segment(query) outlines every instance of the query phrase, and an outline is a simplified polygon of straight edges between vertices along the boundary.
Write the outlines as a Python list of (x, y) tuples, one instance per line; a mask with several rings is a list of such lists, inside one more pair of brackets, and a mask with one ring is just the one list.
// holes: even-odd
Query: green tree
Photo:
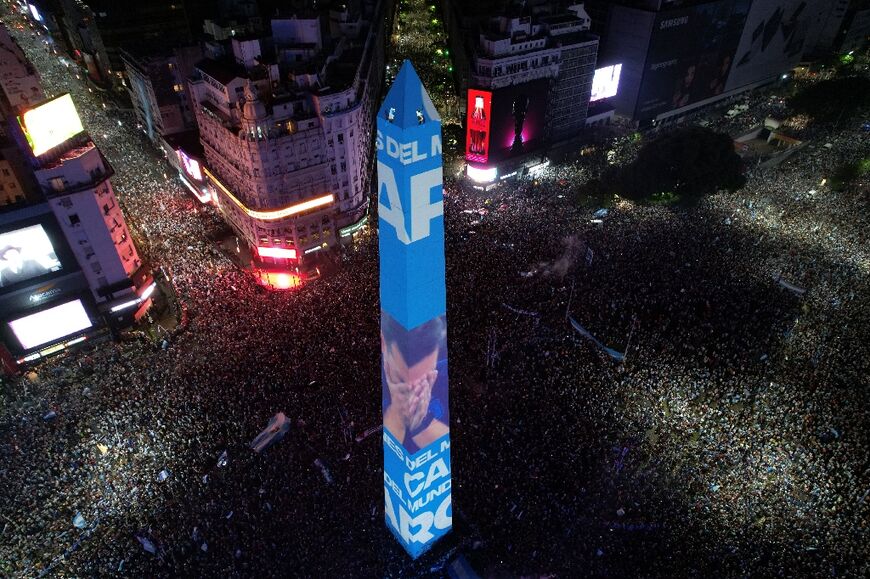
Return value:
[(870, 105), (870, 80), (864, 77), (854, 76), (846, 76), (829, 79), (812, 84), (796, 93), (789, 101), (789, 105), (795, 112), (807, 115), (818, 121), (825, 122), (849, 118), (863, 107)]
[(642, 146), (635, 161), (617, 172), (615, 185), (621, 196), (636, 200), (650, 200), (657, 196), (661, 198), (664, 194), (675, 195), (683, 202), (691, 203), (722, 188), (732, 190), (742, 186), (744, 180), (741, 174), (741, 160), (735, 152), (732, 139), (727, 135), (702, 127), (693, 126), (675, 130), (656, 137)]

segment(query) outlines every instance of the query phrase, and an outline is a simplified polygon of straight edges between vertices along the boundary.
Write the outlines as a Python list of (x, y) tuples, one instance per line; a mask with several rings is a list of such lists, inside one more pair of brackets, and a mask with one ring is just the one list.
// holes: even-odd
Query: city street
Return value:
[[(385, 527), (381, 436), (381, 402), (377, 230), (360, 236), (337, 273), (291, 292), (267, 292), (214, 248), (209, 235), (223, 226), (216, 211), (193, 200), (128, 115), (111, 109), (27, 28), (12, 31), (41, 75), (48, 96), (70, 91), (86, 128), (117, 172), (112, 180), (143, 254), (170, 274), (186, 316), (163, 348), (146, 340), (124, 340), (46, 361), (3, 391), (0, 400), (0, 576), (7, 577), (365, 577), (443, 575), (448, 558), (462, 552), (481, 576), (740, 577), (858, 577), (870, 575), (870, 392), (865, 388), (870, 369), (870, 214), (865, 182), (840, 192), (821, 184), (830, 168), (870, 155), (870, 142), (858, 124), (784, 124), (809, 145), (777, 167), (749, 169), (745, 188), (684, 208), (608, 200), (608, 212), (575, 200), (575, 188), (637, 154), (636, 138), (620, 137), (590, 155), (484, 194), (445, 177), (445, 201), (454, 531), (415, 563)], [(446, 43), (419, 0), (404, 0), (394, 38), (397, 58), (433, 58), (436, 66), (418, 66), (442, 115), (459, 123), (447, 57), (436, 54)], [(787, 107), (766, 93), (752, 96), (753, 111), (733, 120), (711, 112), (709, 124), (729, 132), (754, 126), (773, 110), (787, 118)], [(291, 422), (285, 436), (258, 455), (248, 446), (278, 412)], [(626, 359), (619, 363), (573, 328), (568, 317)]]

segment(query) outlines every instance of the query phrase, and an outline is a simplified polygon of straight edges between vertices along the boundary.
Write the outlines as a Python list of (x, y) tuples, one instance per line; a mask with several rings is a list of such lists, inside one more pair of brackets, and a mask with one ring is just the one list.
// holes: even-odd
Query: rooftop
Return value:
[(197, 63), (196, 67), (204, 73), (225, 85), (237, 78), (248, 78), (249, 75), (244, 67), (232, 61), (227, 60), (221, 61), (207, 58)]

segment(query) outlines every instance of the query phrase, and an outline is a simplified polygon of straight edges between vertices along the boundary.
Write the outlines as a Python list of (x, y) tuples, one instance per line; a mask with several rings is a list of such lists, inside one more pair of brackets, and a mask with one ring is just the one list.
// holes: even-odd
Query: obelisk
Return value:
[(386, 523), (408, 553), (416, 559), (452, 528), (449, 421), (443, 192), (440, 118), (410, 61), (405, 60), (377, 115), (378, 228), (380, 257), (381, 332), (385, 513)]

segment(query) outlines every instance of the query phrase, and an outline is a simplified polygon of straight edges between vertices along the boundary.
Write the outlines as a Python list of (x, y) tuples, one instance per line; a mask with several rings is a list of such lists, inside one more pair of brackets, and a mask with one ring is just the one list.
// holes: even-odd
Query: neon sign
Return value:
[(467, 119), (466, 150), (466, 159), (473, 162), (484, 163), (488, 162), (489, 152), (491, 113), (492, 92), (470, 89), (468, 90)]
[(254, 210), (247, 207), (236, 197), (218, 180), (216, 176), (207, 169), (202, 170), (216, 186), (235, 204), (247, 215), (252, 218), (267, 221), (279, 220), (288, 217), (314, 209), (320, 208), (334, 203), (335, 197), (332, 193), (279, 209), (263, 211), (264, 210)]

